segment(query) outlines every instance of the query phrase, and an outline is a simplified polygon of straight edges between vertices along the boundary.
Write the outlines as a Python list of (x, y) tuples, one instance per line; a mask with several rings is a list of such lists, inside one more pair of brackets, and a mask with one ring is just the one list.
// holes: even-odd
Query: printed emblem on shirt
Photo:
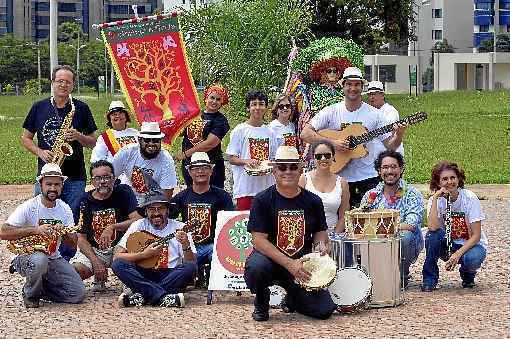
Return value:
[(465, 213), (463, 212), (453, 212), (451, 213), (452, 217), (451, 237), (453, 241), (454, 240), (463, 239), (468, 240), (470, 236), (468, 226), (466, 220)]
[(203, 242), (209, 239), (211, 235), (211, 227), (212, 221), (211, 204), (203, 203), (190, 203), (188, 206), (188, 217), (185, 229), (187, 233), (192, 231), (193, 241), (198, 244)]
[(55, 115), (49, 117), (45, 122), (41, 130), (42, 139), (46, 142), (45, 143), (52, 147), (59, 133), (61, 125), (62, 125), (63, 121), (63, 119), (58, 116), (59, 115), (55, 113)]
[(136, 140), (134, 136), (122, 136), (124, 137), (120, 137), (116, 138), (121, 148), (127, 145), (131, 144), (136, 143)]
[(298, 251), (302, 249), (304, 245), (305, 229), (305, 219), (303, 210), (282, 210), (278, 212), (278, 222), (277, 245), (279, 249), (289, 256), (295, 255)]
[(259, 139), (253, 138), (249, 138), (249, 144), (250, 158), (252, 159), (261, 160), (259, 161), (268, 160), (269, 158), (269, 138), (263, 138)]
[(193, 145), (194, 146), (203, 141), (203, 130), (205, 126), (205, 121), (200, 118), (196, 118), (198, 119), (193, 120), (190, 125), (186, 128), (186, 134), (188, 139)]
[[(110, 225), (116, 223), (116, 216), (115, 209), (111, 208), (105, 210), (97, 211), (92, 211), (92, 220), (91, 225), (93, 233), (94, 239), (98, 244), (101, 236), (101, 235), (106, 228)], [(114, 230), (111, 237), (112, 242), (116, 237), (116, 230)]]
[(169, 256), (168, 246), (165, 246), (162, 250), (159, 256), (158, 261), (155, 267), (155, 269), (157, 269), (168, 268), (169, 258), (168, 260)]
[(294, 134), (290, 133), (287, 133), (283, 134), (284, 141), (284, 145), (286, 146), (290, 146), (297, 147), (297, 138)]
[[(45, 248), (44, 252), (50, 255), (54, 254), (57, 250), (57, 245), (59, 236), (53, 235), (38, 235), (37, 238), (37, 244), (38, 244)], [(46, 219), (42, 218), (44, 219), (39, 219), (38, 224), (40, 226), (44, 224), (46, 224), (53, 225), (62, 224), (62, 221), (57, 219), (52, 219), (50, 218)]]
[(152, 176), (153, 174), (153, 170), (144, 168), (141, 168), (137, 166), (134, 166), (133, 169), (131, 176), (131, 180), (132, 186), (135, 191), (140, 194), (144, 194), (148, 192), (148, 189), (147, 184), (145, 181), (144, 174)]

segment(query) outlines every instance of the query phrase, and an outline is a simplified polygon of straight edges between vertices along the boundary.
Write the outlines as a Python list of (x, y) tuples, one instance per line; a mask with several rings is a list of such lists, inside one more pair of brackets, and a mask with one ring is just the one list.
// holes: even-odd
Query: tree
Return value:
[(312, 26), (312, 30), (318, 37), (329, 36), (336, 36), (351, 39), (364, 47), (366, 53), (374, 53), (379, 51), (381, 45), (392, 42), (397, 43), (414, 38), (414, 32), (409, 33), (409, 26), (413, 27), (413, 0), (368, 0), (364, 1), (354, 0), (311, 0), (315, 13), (315, 19)]
[(434, 54), (437, 53), (454, 53), (455, 49), (452, 45), (448, 43), (447, 39), (444, 39), (441, 41), (436, 42), (431, 50), (431, 57), (429, 61), (429, 65), (433, 66), (434, 60)]
[(239, 261), (244, 262), (246, 259), (246, 250), (252, 247), (252, 238), (251, 234), (247, 230), (247, 225), (248, 219), (243, 219), (235, 222), (233, 227), (228, 231), (229, 237), (230, 242), (233, 247), (239, 250)]
[[(498, 34), (496, 38), (496, 51), (505, 52), (506, 52), (510, 51), (510, 35), (505, 33), (501, 33), (503, 34)], [(478, 49), (479, 52), (493, 52), (494, 50), (494, 43), (493, 39), (487, 39), (482, 41), (479, 48)]]
[(37, 76), (37, 51), (36, 46), (32, 43), (16, 38), (12, 34), (8, 34), (0, 37), (0, 83), (23, 84), (26, 80), (31, 79)]
[(57, 31), (57, 38), (58, 42), (67, 43), (72, 43), (78, 39), (78, 34), (81, 41), (85, 41), (88, 40), (88, 36), (82, 31), (82, 27), (77, 23), (73, 21), (67, 21), (69, 22), (64, 22), (59, 25)]
[(181, 28), (185, 37), (188, 56), (194, 79), (207, 84), (218, 81), (227, 86), (232, 96), (231, 107), (241, 112), (245, 112), (243, 99), (246, 92), (250, 89), (257, 88), (266, 91), (275, 86), (282, 86), (285, 80), (287, 65), (287, 57), (291, 49), (291, 36), (304, 44), (312, 37), (308, 27), (312, 21), (312, 13), (308, 5), (299, 0), (254, 0), (250, 1), (234, 0), (225, 0), (184, 12), (181, 18)]

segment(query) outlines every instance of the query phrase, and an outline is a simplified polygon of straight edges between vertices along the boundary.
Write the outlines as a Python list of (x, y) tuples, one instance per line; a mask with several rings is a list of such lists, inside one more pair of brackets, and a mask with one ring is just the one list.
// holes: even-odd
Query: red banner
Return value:
[(133, 19), (115, 23), (100, 24), (104, 41), (108, 48), (116, 73), (129, 106), (135, 112), (139, 124), (146, 121), (158, 121), (165, 136), (163, 142), (170, 145), (174, 139), (200, 112), (200, 107), (196, 91), (186, 57), (183, 39), (179, 27), (178, 16), (172, 15)]

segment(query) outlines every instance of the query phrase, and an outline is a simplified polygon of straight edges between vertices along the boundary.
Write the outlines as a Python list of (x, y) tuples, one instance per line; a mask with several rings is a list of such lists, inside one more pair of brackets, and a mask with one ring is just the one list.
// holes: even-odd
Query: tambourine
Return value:
[(314, 252), (303, 256), (301, 259), (303, 263), (303, 268), (311, 274), (311, 278), (306, 282), (298, 282), (302, 287), (309, 291), (315, 291), (327, 288), (335, 280), (337, 272), (337, 266), (334, 260), (328, 255), (322, 255), (316, 252)]
[(245, 171), (248, 175), (253, 176), (260, 176), (267, 175), (271, 173), (273, 167), (269, 165), (269, 161), (267, 160), (263, 160), (258, 167), (254, 168), (248, 166), (244, 166)]

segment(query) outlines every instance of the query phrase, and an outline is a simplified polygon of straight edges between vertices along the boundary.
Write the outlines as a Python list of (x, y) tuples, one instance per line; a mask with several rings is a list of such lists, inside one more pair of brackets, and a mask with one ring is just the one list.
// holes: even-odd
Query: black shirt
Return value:
[[(189, 149), (201, 142), (201, 141), (206, 140), (209, 134), (213, 134), (221, 140), (228, 132), (230, 128), (228, 121), (221, 112), (211, 113), (203, 112), (201, 118), (195, 120), (185, 129), (182, 144), (182, 150), (184, 151)], [(223, 154), (221, 148), (221, 143), (207, 152), (211, 162), (216, 162), (223, 159)], [(185, 164), (189, 164), (190, 158), (185, 159)]]
[[(109, 225), (125, 221), (129, 218), (129, 214), (137, 210), (137, 201), (132, 189), (127, 185), (123, 184), (119, 184), (114, 186), (112, 194), (110, 197), (104, 200), (97, 200), (92, 195), (92, 191), (85, 193), (80, 203), (80, 210), (83, 215), (83, 224), (81, 228), (78, 232), (86, 235), (88, 241), (92, 247), (99, 248), (98, 242), (103, 231)], [(124, 232), (114, 231), (112, 245), (110, 246), (115, 246), (124, 234)]]
[(312, 251), (313, 237), (314, 233), (327, 230), (326, 220), (322, 201), (318, 196), (304, 189), (294, 198), (287, 198), (278, 193), (275, 184), (255, 196), (250, 211), (249, 221), (247, 227), (248, 231), (253, 231), (268, 234), (268, 240), (284, 254), (294, 259), (299, 258)]
[[(68, 102), (64, 108), (58, 108), (52, 105), (49, 98), (34, 103), (27, 116), (23, 124), (23, 128), (37, 135), (37, 139), (38, 147), (44, 150), (51, 150), (52, 147), (59, 133), (60, 128), (66, 116), (71, 110), (71, 104)], [(63, 174), (69, 177), (70, 180), (86, 180), (86, 173), (84, 159), (83, 146), (76, 140), (69, 143), (73, 150), (73, 154), (65, 159), (62, 168)], [(83, 134), (88, 135), (96, 131), (97, 127), (94, 120), (91, 112), (87, 104), (79, 100), (73, 98), (75, 109), (75, 113), (72, 122), (72, 127)], [(38, 157), (38, 169), (37, 173), (39, 174), (45, 162)]]
[(214, 239), (214, 234), (218, 211), (223, 210), (233, 210), (233, 205), (231, 196), (224, 190), (214, 186), (211, 186), (209, 191), (201, 194), (195, 193), (190, 187), (180, 192), (169, 201), (176, 204), (178, 210), (182, 217), (182, 221), (186, 223), (186, 230), (193, 233), (193, 239), (196, 244), (205, 244), (212, 243)]

